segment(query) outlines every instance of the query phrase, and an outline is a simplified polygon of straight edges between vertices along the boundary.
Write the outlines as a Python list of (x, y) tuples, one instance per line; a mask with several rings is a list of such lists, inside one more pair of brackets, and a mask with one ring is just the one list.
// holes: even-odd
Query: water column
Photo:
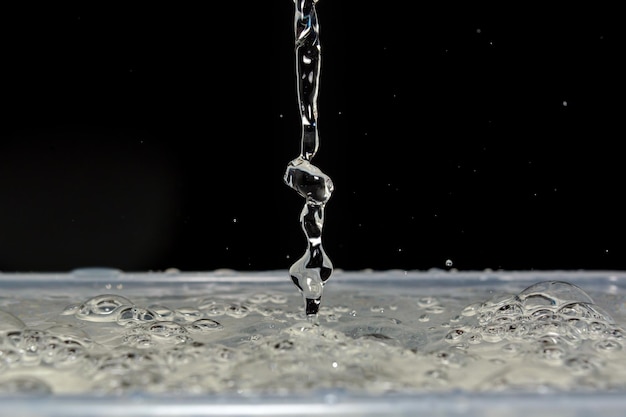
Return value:
[(301, 225), (307, 240), (307, 248), (303, 256), (292, 265), (289, 270), (290, 277), (304, 297), (306, 316), (316, 320), (321, 300), (324, 284), (329, 278), (333, 269), (332, 263), (324, 251), (322, 244), (322, 234), (325, 206), (333, 191), (333, 181), (311, 162), (319, 147), (318, 114), (317, 102), (318, 98), (321, 62), (321, 48), (319, 40), (319, 26), (315, 4), (318, 0), (295, 0), (295, 16), (294, 20), (296, 69), (298, 98), (302, 129), (301, 134), (301, 151), (299, 156), (288, 164), (284, 177), (284, 182), (306, 199), (300, 218)]

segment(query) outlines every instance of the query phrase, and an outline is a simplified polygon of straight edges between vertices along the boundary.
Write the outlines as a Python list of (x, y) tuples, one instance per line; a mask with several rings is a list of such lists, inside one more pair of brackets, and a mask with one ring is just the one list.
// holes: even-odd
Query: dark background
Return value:
[[(324, 247), (338, 269), (445, 269), (448, 258), (458, 270), (506, 269), (626, 269), (624, 209), (624, 65), (623, 23), (617, 9), (595, 1), (552, 10), (524, 5), (495, 8), (481, 4), (425, 6), (408, 1), (366, 2), (323, 0), (317, 4), (323, 54), (319, 108), (321, 147), (313, 162), (334, 180), (336, 190), (326, 207)], [(225, 2), (207, 7), (146, 4), (8, 9), (0, 5), (0, 271), (65, 271), (81, 267), (110, 267), (130, 271), (184, 269), (284, 270), (304, 252), (305, 240), (298, 221), (303, 200), (281, 181), (286, 164), (298, 155), (300, 135), (293, 52), (293, 3), (288, 0)]]

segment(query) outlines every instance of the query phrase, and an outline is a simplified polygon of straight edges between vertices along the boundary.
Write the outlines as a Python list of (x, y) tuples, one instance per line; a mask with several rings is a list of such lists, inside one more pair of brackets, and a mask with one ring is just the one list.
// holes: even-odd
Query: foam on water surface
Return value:
[(389, 273), (366, 285), (339, 274), (337, 287), (319, 310), (319, 324), (311, 323), (301, 308), (301, 299), (281, 283), (261, 281), (257, 284), (236, 285), (237, 279), (208, 283), (183, 282), (178, 288), (153, 282), (150, 289), (128, 283), (113, 292), (110, 285), (44, 293), (22, 292), (17, 295), (3, 291), (0, 300), (0, 394), (96, 394), (159, 393), (259, 395), (277, 395), (336, 390), (369, 394), (467, 391), (476, 392), (614, 391), (626, 389), (624, 324), (626, 291), (616, 286), (601, 291), (593, 284), (590, 292), (557, 276), (535, 282), (505, 282), (489, 285), (470, 279), (449, 287), (410, 279), (390, 288), (381, 284), (397, 281), (398, 273)]

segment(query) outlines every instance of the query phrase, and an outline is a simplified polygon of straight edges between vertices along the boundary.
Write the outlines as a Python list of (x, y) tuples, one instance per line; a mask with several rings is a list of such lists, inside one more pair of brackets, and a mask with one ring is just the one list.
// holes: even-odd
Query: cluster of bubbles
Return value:
[[(73, 325), (55, 325), (43, 330), (29, 328), (18, 318), (8, 312), (0, 310), (0, 374), (13, 369), (45, 367), (60, 370), (70, 369), (79, 364), (86, 358), (93, 342), (85, 332)], [(53, 391), (45, 382), (31, 376), (19, 376), (0, 382), (0, 393), (48, 393)]]
[[(284, 313), (281, 307), (288, 299), (283, 294), (255, 294), (245, 301), (235, 302), (213, 298), (199, 300), (194, 306), (174, 308), (156, 304), (142, 306), (118, 294), (103, 294), (88, 299), (81, 303), (67, 306), (58, 316), (70, 316), (79, 321), (53, 325), (46, 328), (30, 328), (14, 314), (0, 310), (0, 374), (16, 375), (8, 378), (0, 378), (0, 393), (49, 393), (65, 389), (61, 380), (51, 384), (35, 376), (24, 377), (19, 371), (42, 369), (74, 372), (74, 377), (80, 379), (89, 378), (77, 384), (97, 392), (121, 392), (131, 390), (164, 390), (165, 380), (176, 381), (176, 370), (181, 366), (189, 366), (196, 361), (228, 358), (232, 356), (229, 349), (216, 343), (211, 345), (198, 339), (204, 339), (225, 328), (216, 318), (240, 319), (257, 312), (262, 316)], [(84, 329), (90, 329), (100, 335), (111, 335), (96, 343)], [(93, 322), (89, 327), (79, 322)], [(71, 378), (67, 378), (66, 384), (71, 384)]]
[[(506, 294), (496, 296), (485, 302), (470, 304), (451, 322), (451, 328), (445, 336), (445, 341), (452, 349), (438, 352), (443, 362), (460, 363), (471, 361), (478, 355), (488, 358), (499, 367), (498, 377), (485, 381), (485, 388), (491, 389), (503, 386), (543, 385), (548, 388), (558, 388), (559, 384), (553, 371), (558, 369), (557, 375), (563, 377), (562, 383), (584, 386), (590, 384), (588, 377), (604, 371), (610, 372), (613, 354), (622, 350), (625, 342), (623, 329), (619, 327), (607, 312), (593, 302), (590, 296), (577, 286), (561, 281), (548, 281), (535, 284), (514, 295)], [(544, 370), (545, 382), (536, 377), (542, 372), (536, 372), (524, 383), (519, 383), (520, 368), (528, 371), (534, 367), (535, 371)], [(611, 388), (611, 378), (594, 378), (594, 388)], [(523, 363), (522, 367), (506, 368), (507, 363)]]
[(116, 294), (102, 294), (68, 306), (38, 328), (28, 326), (19, 318), (0, 309), (0, 394), (30, 393), (89, 392), (113, 394), (133, 392), (201, 394), (214, 393), (289, 393), (333, 388), (363, 392), (467, 389), (487, 391), (548, 386), (570, 389), (584, 386), (605, 389), (626, 386), (626, 372), (610, 365), (624, 359), (624, 330), (581, 289), (565, 282), (549, 281), (536, 284), (517, 294), (500, 295), (481, 303), (451, 305), (447, 299), (431, 296), (384, 297), (355, 294), (341, 298), (343, 305), (324, 305), (319, 309), (320, 323), (311, 323), (302, 309), (287, 311), (287, 297), (280, 293), (255, 293), (237, 297), (175, 299), (184, 306), (172, 308), (167, 300), (145, 305)]

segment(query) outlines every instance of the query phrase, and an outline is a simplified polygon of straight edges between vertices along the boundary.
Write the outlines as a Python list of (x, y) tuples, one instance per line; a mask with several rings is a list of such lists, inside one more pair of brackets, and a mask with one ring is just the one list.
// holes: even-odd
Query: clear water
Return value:
[(317, 104), (321, 64), (321, 47), (319, 39), (319, 26), (315, 6), (316, 0), (294, 0), (295, 8), (294, 20), (297, 87), (302, 130), (301, 139), (301, 154), (288, 164), (284, 177), (284, 182), (306, 199), (300, 217), (300, 221), (307, 240), (306, 252), (288, 269), (292, 280), (302, 294), (305, 302), (305, 312), (313, 321), (317, 320), (317, 315), (321, 301), (324, 284), (332, 274), (333, 266), (322, 245), (322, 234), (325, 206), (335, 188), (331, 179), (310, 162), (319, 148), (318, 113)]
[[(233, 394), (237, 395), (290, 394), (337, 389), (348, 392), (379, 394), (398, 392), (505, 391), (609, 391), (626, 389), (626, 358), (624, 332), (626, 297), (603, 293), (593, 298), (581, 288), (564, 281), (544, 281), (510, 293), (485, 291), (485, 287), (460, 291), (410, 289), (385, 292), (362, 287), (351, 290), (340, 287), (329, 293), (325, 304), (319, 308), (319, 324), (312, 324), (300, 307), (299, 296), (283, 286), (260, 285), (234, 289), (226, 285), (186, 294), (166, 290), (154, 295), (121, 289), (81, 291), (82, 296), (64, 294), (0, 297), (0, 393), (63, 394), (101, 393), (114, 395), (136, 393)], [(603, 306), (617, 306), (620, 310), (608, 312)]]

